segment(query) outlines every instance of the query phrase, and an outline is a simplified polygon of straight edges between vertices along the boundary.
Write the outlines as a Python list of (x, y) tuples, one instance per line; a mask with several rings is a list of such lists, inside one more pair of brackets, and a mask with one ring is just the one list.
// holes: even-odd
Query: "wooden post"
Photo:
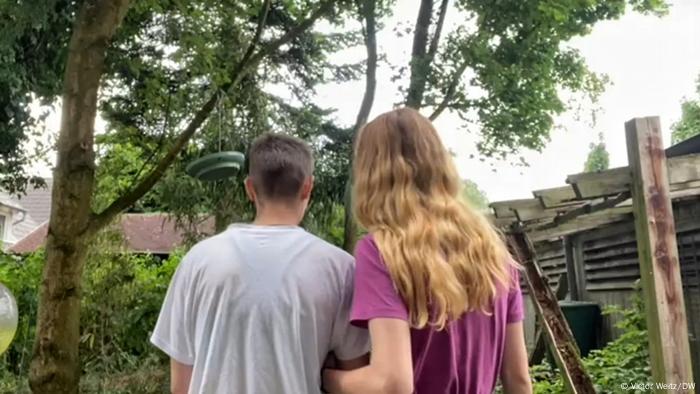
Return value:
[(567, 276), (569, 292), (571, 300), (576, 301), (580, 300), (580, 294), (578, 286), (575, 254), (574, 245), (571, 236), (565, 236), (563, 241), (565, 252), (565, 260), (567, 272)]
[(570, 329), (566, 321), (556, 298), (551, 289), (547, 284), (538, 265), (535, 260), (534, 249), (527, 237), (522, 231), (516, 231), (508, 235), (510, 244), (518, 259), (525, 267), (527, 285), (537, 313), (540, 318), (540, 324), (559, 370), (568, 393), (575, 394), (596, 394), (594, 386), (581, 361), (579, 351)]
[[(662, 142), (660, 122), (658, 116), (629, 120), (625, 125), (629, 164), (633, 177), (632, 192), (638, 253), (648, 326), (652, 374), (655, 383), (679, 384), (693, 382), (687, 325), (674, 221), (669, 186), (666, 158)], [(695, 393), (693, 389), (674, 390), (655, 387), (655, 393)]]

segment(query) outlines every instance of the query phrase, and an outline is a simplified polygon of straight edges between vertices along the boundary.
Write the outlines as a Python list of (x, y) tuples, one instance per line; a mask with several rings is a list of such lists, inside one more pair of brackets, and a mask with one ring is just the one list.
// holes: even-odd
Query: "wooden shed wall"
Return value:
[[(633, 221), (623, 222), (576, 234), (569, 238), (573, 245), (572, 264), (578, 265), (578, 272), (583, 272), (585, 277), (578, 277), (581, 300), (598, 302), (602, 307), (615, 305), (625, 308), (632, 307), (635, 283), (640, 277), (636, 241)], [(674, 202), (674, 213), (687, 314), (691, 351), (693, 359), (695, 376), (700, 376), (700, 198)], [(552, 289), (556, 288), (560, 273), (567, 272), (567, 263), (563, 241), (553, 241), (536, 244), (537, 256), (543, 273), (547, 278)], [(604, 344), (620, 335), (620, 330), (615, 327), (620, 317), (616, 315), (604, 316), (601, 336)], [(534, 308), (526, 293), (526, 318), (525, 323), (526, 341), (529, 347), (533, 346), (535, 327)]]

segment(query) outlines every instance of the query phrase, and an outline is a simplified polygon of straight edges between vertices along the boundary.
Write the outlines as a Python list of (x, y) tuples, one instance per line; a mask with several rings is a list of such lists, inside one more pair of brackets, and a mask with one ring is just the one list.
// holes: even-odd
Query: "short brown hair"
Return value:
[(252, 181), (255, 191), (261, 198), (271, 200), (290, 200), (297, 197), (305, 180), (313, 174), (314, 161), (310, 147), (300, 139), (289, 135), (266, 133), (255, 139), (250, 148), (248, 158), (248, 174)]

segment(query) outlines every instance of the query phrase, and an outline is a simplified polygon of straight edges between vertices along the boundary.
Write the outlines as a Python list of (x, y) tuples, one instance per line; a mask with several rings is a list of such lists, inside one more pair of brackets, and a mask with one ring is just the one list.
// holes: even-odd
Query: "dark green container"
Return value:
[[(570, 301), (566, 300), (559, 302), (560, 307), (567, 321), (581, 353), (582, 358), (587, 356), (591, 350), (599, 348), (599, 338), (601, 327), (602, 316), (600, 307), (597, 303), (580, 301)], [(554, 359), (549, 351), (547, 356), (551, 364), (554, 365)]]

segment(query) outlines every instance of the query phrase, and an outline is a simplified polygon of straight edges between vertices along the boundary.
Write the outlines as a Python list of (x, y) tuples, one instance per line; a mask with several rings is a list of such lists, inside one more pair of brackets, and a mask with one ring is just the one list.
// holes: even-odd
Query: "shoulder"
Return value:
[(211, 236), (198, 242), (188, 250), (180, 262), (178, 270), (186, 271), (192, 273), (201, 270), (202, 267), (215, 263), (222, 260), (229, 261), (232, 252), (230, 242), (226, 239), (228, 238), (227, 231)]
[(226, 242), (227, 235), (227, 231), (225, 231), (204, 239), (196, 243), (186, 254), (185, 258), (189, 260), (205, 258), (209, 256), (220, 254), (220, 248), (226, 246), (228, 242)]
[(357, 266), (367, 269), (382, 271), (387, 271), (387, 268), (383, 260), (379, 249), (372, 234), (367, 234), (357, 242), (354, 252)]
[(365, 253), (380, 254), (374, 238), (373, 234), (367, 234), (361, 238), (357, 243), (355, 247), (355, 254), (361, 253)]
[(330, 243), (311, 233), (304, 231), (305, 237), (308, 238), (310, 247), (312, 252), (327, 259), (337, 263), (350, 266), (354, 265), (354, 258), (352, 255), (341, 248)]

